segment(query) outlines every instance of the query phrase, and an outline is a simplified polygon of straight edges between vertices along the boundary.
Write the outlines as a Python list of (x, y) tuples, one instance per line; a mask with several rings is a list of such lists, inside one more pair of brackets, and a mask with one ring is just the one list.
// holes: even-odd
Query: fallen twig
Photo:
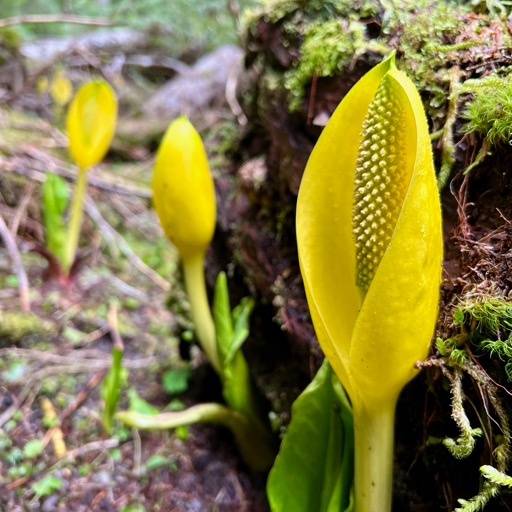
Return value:
[[(91, 357), (91, 351), (72, 350), (69, 355), (63, 355), (42, 351), (30, 349), (22, 349), (14, 347), (0, 348), (0, 357), (9, 356), (24, 357), (28, 359), (34, 359), (42, 363), (53, 363), (61, 366), (50, 367), (44, 368), (31, 375), (31, 379), (36, 378), (40, 379), (47, 375), (48, 369), (51, 370), (48, 374), (53, 374), (56, 370), (66, 373), (72, 373), (91, 372), (109, 368), (111, 363), (110, 354), (102, 354), (103, 358), (99, 358), (99, 354), (95, 357)], [(158, 357), (150, 357), (123, 360), (123, 365), (129, 369), (137, 369), (144, 368), (158, 361)], [(94, 351), (95, 354), (100, 351)]]
[(19, 227), (21, 220), (24, 216), (28, 206), (32, 198), (35, 188), (35, 183), (31, 182), (27, 184), (26, 189), (20, 202), (10, 223), (10, 230), (13, 237), (16, 237)]
[(30, 307), (29, 288), (28, 279), (22, 263), (20, 254), (17, 247), (15, 239), (6, 224), (2, 216), (0, 216), (0, 235), (3, 239), (5, 245), (13, 264), (13, 269), (18, 277), (18, 285), (20, 297), (21, 308), (23, 312), (30, 312)]
[[(23, 155), (17, 155), (9, 157), (0, 157), (0, 167), (3, 171), (12, 172), (22, 175), (39, 182), (43, 182), (46, 178), (46, 173), (50, 171), (69, 180), (74, 180), (76, 176), (76, 172), (69, 171), (70, 166), (57, 159), (51, 159), (42, 152), (37, 152), (34, 148), (25, 148)], [(144, 198), (151, 198), (152, 194), (149, 188), (144, 188), (131, 184), (127, 184), (110, 181), (92, 174), (88, 176), (88, 184), (96, 188), (121, 195), (136, 196)]]
[(122, 235), (115, 230), (109, 223), (104, 220), (95, 204), (90, 197), (86, 197), (84, 204), (85, 210), (90, 217), (101, 227), (103, 233), (110, 240), (115, 242), (120, 251), (134, 267), (147, 277), (162, 289), (167, 292), (170, 288), (169, 282), (162, 277), (150, 267), (145, 264), (142, 260), (131, 248)]
[(21, 15), (0, 19), (0, 28), (2, 28), (14, 25), (25, 24), (38, 24), (57, 23), (76, 24), (98, 26), (109, 26), (113, 24), (112, 21), (107, 18), (103, 18), (82, 16), (59, 14), (52, 14), (48, 15)]

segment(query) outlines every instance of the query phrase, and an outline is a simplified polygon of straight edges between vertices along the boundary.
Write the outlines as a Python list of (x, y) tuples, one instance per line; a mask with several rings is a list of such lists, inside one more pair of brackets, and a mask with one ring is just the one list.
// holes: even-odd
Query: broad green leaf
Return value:
[(332, 372), (329, 364), (326, 359), (314, 379), (292, 406), (292, 419), (282, 443), (281, 448), (267, 481), (267, 494), (272, 512), (336, 512), (351, 511), (351, 492), (353, 477), (353, 451), (354, 447), (352, 417), (348, 401)]
[(46, 247), (58, 260), (62, 265), (65, 251), (67, 236), (67, 230), (63, 215), (67, 207), (69, 198), (69, 189), (65, 180), (53, 173), (48, 173), (45, 181), (42, 186), (42, 211), (45, 230)]

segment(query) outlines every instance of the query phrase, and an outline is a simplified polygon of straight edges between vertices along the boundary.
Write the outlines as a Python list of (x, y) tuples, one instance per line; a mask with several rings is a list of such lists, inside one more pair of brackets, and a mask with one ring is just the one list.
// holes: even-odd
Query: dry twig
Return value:
[(170, 287), (169, 283), (150, 267), (145, 264), (141, 259), (131, 248), (122, 235), (115, 230), (109, 223), (105, 221), (92, 199), (87, 196), (84, 202), (85, 209), (87, 213), (98, 225), (108, 240), (117, 245), (115, 245), (133, 266), (157, 285), (164, 291), (169, 291)]
[(3, 239), (5, 245), (13, 264), (13, 269), (18, 277), (21, 308), (23, 312), (30, 312), (30, 307), (29, 288), (28, 279), (22, 263), (20, 254), (17, 247), (15, 239), (6, 224), (2, 216), (0, 216), (0, 235)]
[(48, 15), (21, 15), (0, 19), (0, 28), (2, 28), (14, 25), (25, 24), (38, 24), (57, 23), (76, 24), (98, 26), (112, 26), (112, 21), (107, 18), (92, 17), (60, 14), (50, 14)]

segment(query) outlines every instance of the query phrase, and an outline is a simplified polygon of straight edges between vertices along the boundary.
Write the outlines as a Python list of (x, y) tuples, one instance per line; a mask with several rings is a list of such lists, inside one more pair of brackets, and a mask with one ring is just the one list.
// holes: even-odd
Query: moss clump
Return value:
[(370, 17), (376, 14), (377, 7), (376, 2), (369, 0), (277, 0), (261, 0), (259, 7), (247, 12), (244, 22), (245, 26), (249, 26), (255, 21), (262, 19), (270, 23), (276, 23), (284, 19), (297, 13), (301, 13), (306, 18), (310, 20), (317, 15), (321, 16), (324, 20), (335, 17), (343, 17), (357, 11), (362, 18)]
[(296, 66), (285, 74), (285, 88), (290, 92), (290, 110), (296, 110), (300, 107), (306, 86), (315, 75), (321, 77), (333, 76), (341, 71), (367, 42), (365, 35), (366, 31), (363, 23), (353, 20), (336, 19), (323, 22), (316, 22), (307, 27), (301, 47), (301, 57)]
[(465, 89), (473, 88), (475, 97), (467, 103), (461, 117), (466, 121), (462, 131), (466, 133), (475, 133), (487, 140), (489, 146), (498, 146), (505, 143), (512, 144), (512, 81), (507, 77), (501, 77), (495, 74), (478, 80), (470, 80), (465, 83)]
[(446, 107), (448, 98), (447, 89), (449, 78), (449, 60), (447, 56), (448, 52), (454, 50), (454, 41), (461, 32), (464, 25), (462, 19), (469, 11), (468, 7), (445, 1), (419, 0), (413, 3), (407, 0), (399, 0), (383, 17), (382, 33), (393, 44), (398, 43), (398, 53), (401, 57), (398, 67), (408, 74), (420, 91), (429, 95), (429, 100), (425, 105), (429, 117), (433, 118)]
[(52, 330), (52, 325), (44, 321), (35, 314), (10, 311), (0, 312), (0, 346), (21, 341), (25, 336), (49, 334)]
[(460, 303), (454, 311), (453, 322), (458, 332), (455, 336), (446, 340), (437, 339), (437, 347), (442, 356), (448, 356), (454, 364), (461, 364), (469, 359), (466, 350), (462, 347), (466, 344), (470, 346), (472, 351), (475, 356), (486, 354), (495, 361), (499, 361), (503, 363), (502, 367), (508, 380), (512, 382), (512, 301), (492, 296), (479, 295)]

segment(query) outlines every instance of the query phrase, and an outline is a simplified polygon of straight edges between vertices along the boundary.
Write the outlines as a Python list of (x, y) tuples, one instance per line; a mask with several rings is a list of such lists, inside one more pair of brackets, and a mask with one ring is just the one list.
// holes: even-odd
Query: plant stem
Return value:
[(120, 411), (115, 415), (118, 420), (132, 427), (148, 430), (161, 430), (199, 423), (218, 423), (230, 429), (233, 434), (238, 447), (244, 459), (254, 471), (268, 471), (275, 458), (274, 448), (247, 416), (218, 403), (205, 403), (196, 405), (182, 411), (174, 412), (168, 412), (152, 415), (147, 415), (132, 411)]
[(392, 486), (394, 431), (394, 417), (396, 400), (394, 399), (389, 402), (379, 403), (370, 410), (360, 405), (353, 408), (354, 418), (355, 448), (355, 511), (360, 512), (390, 512), (392, 503)]
[(221, 370), (216, 341), (215, 328), (207, 296), (204, 272), (204, 254), (198, 254), (182, 259), (186, 291), (190, 305), (192, 318), (195, 327), (198, 340), (210, 363), (216, 372), (221, 376)]
[(65, 250), (64, 259), (62, 263), (64, 273), (68, 275), (71, 268), (74, 262), (78, 243), (82, 220), (83, 210), (83, 205), (87, 182), (87, 169), (81, 169), (79, 168), (76, 180), (75, 191), (69, 223), (68, 237)]

